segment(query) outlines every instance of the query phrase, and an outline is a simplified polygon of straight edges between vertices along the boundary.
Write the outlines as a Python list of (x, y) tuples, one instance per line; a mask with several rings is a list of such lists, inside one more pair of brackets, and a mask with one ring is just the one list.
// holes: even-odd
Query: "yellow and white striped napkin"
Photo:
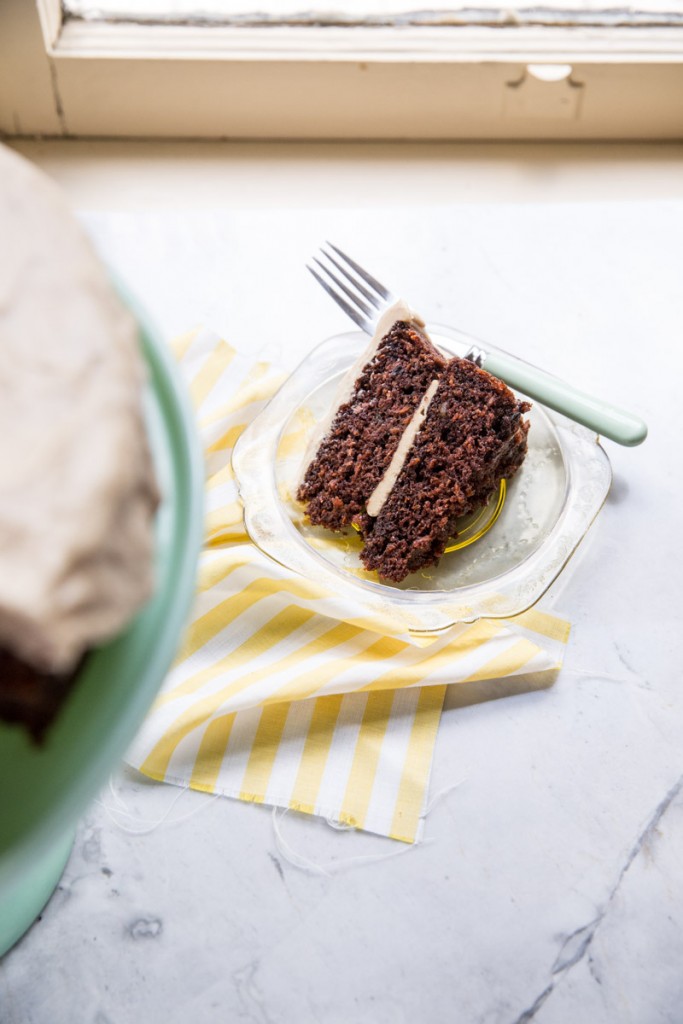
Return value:
[(153, 779), (246, 800), (298, 810), (408, 842), (420, 838), (435, 739), (447, 684), (550, 671), (560, 667), (569, 627), (565, 622), (535, 610), (511, 620), (460, 625), (425, 647), (407, 638), (383, 635), (358, 618), (358, 612), (272, 561), (252, 544), (246, 533), (230, 460), (232, 449), (243, 428), (256, 416), (284, 378), (264, 362), (255, 362), (203, 329), (178, 340), (175, 351), (190, 385), (206, 453), (207, 520), (193, 619), (182, 651), (127, 758), (132, 765)]

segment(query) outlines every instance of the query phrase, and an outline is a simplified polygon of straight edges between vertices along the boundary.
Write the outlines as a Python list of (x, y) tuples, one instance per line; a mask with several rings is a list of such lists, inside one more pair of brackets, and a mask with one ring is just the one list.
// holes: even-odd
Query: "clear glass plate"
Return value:
[[(360, 540), (352, 529), (343, 534), (332, 534), (307, 522), (302, 506), (294, 500), (308, 437), (329, 406), (339, 380), (369, 341), (362, 332), (350, 332), (327, 339), (310, 353), (240, 438), (233, 452), (233, 465), (244, 505), (246, 529), (254, 543), (274, 560), (339, 595), (353, 600), (368, 614), (391, 615), (399, 631), (434, 634), (458, 622), (470, 622), (482, 617), (506, 617), (521, 613), (537, 601), (563, 569), (604, 502), (610, 486), (612, 468), (594, 433), (535, 403), (530, 411), (529, 452), (520, 470), (482, 512), (459, 525), (457, 539), (437, 565), (410, 575), (400, 584), (380, 581), (376, 574), (365, 571), (359, 558)], [(464, 355), (473, 340), (446, 327), (428, 327), (431, 338), (446, 354)]]

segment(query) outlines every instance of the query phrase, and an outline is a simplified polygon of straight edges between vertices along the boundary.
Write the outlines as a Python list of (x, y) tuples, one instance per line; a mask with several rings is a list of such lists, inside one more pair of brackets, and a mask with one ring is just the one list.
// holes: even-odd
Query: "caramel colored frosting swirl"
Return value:
[(55, 186), (22, 158), (0, 145), (0, 499), (0, 644), (35, 667), (50, 671), (67, 671), (87, 649), (117, 633), (152, 591), (153, 519), (158, 497), (142, 415), (144, 369), (138, 349), (136, 324), (117, 298), (98, 259)]

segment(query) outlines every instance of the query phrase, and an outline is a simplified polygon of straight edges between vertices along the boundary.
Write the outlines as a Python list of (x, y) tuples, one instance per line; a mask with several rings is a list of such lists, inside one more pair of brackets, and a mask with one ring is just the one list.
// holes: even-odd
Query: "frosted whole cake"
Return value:
[(422, 321), (401, 301), (382, 314), (371, 342), (345, 376), (329, 411), (310, 442), (297, 495), (312, 523), (337, 531), (351, 525), (357, 528), (364, 542), (360, 557), (365, 569), (378, 571), (380, 578), (400, 582), (411, 573), (437, 563), (456, 530), (457, 519), (485, 505), (503, 479), (512, 477), (526, 455), (528, 424), (523, 417), (530, 405), (519, 401), (504, 383), (466, 359), (446, 358), (430, 341)]
[(0, 718), (22, 722), (39, 737), (58, 709), (85, 652), (117, 634), (152, 593), (153, 522), (158, 496), (141, 409), (145, 373), (139, 352), (136, 323), (115, 294), (105, 272), (56, 187), (33, 166), (0, 145), (0, 488)]

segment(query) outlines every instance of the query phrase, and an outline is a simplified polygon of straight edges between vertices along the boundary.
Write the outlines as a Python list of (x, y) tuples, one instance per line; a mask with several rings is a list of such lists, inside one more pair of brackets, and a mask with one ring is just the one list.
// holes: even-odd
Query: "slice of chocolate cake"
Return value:
[(367, 569), (376, 570), (381, 578), (399, 582), (412, 572), (437, 563), (455, 532), (457, 519), (486, 504), (502, 479), (514, 475), (526, 454), (528, 423), (521, 416), (530, 406), (517, 400), (508, 386), (467, 360), (443, 357), (432, 344), (419, 320), (400, 302), (383, 316), (370, 346), (344, 379), (338, 399), (313, 439), (313, 457), (305, 460), (304, 475), (297, 494), (313, 524), (337, 530), (353, 522), (365, 542), (360, 558)]

